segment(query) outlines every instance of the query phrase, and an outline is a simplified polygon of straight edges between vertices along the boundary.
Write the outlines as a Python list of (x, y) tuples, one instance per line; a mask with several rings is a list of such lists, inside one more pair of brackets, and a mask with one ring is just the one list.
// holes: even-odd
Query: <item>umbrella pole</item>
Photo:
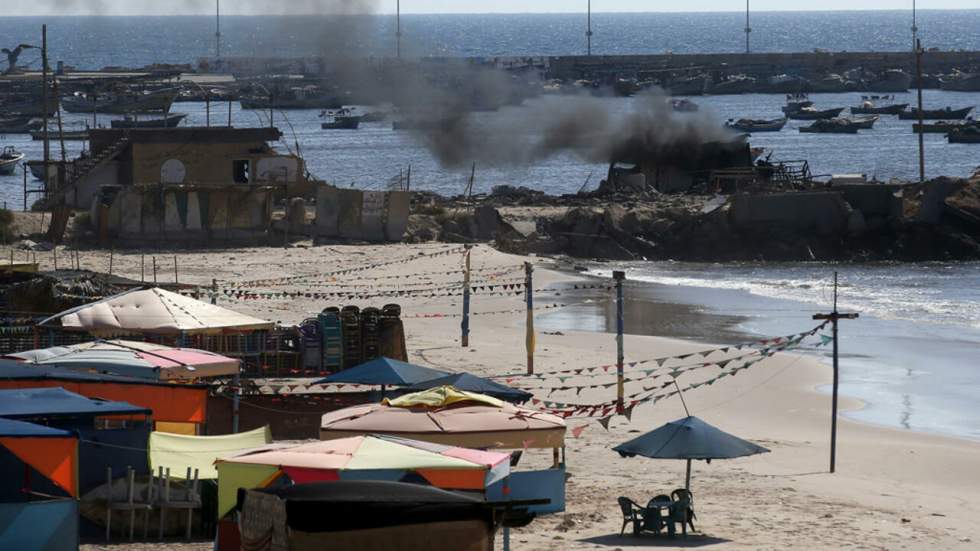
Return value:
[(685, 488), (688, 494), (690, 490), (691, 468), (691, 459), (688, 458), (686, 468), (686, 476)]

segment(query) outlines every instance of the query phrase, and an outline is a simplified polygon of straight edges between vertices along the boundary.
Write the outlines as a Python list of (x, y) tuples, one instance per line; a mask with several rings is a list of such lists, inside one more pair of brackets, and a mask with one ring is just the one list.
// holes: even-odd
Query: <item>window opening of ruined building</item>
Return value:
[(240, 184), (246, 184), (250, 183), (250, 175), (251, 169), (249, 160), (235, 160), (233, 167), (233, 174), (234, 182)]

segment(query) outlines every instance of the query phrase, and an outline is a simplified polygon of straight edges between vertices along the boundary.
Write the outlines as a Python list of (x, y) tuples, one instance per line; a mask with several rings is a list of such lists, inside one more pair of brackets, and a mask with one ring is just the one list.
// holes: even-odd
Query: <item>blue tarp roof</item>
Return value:
[(420, 366), (384, 357), (381, 357), (331, 375), (314, 384), (333, 383), (350, 383), (370, 385), (406, 386), (450, 375), (448, 372)]
[(17, 418), (49, 417), (79, 415), (136, 414), (150, 414), (151, 410), (122, 402), (114, 402), (88, 398), (59, 388), (38, 388), (34, 389), (18, 389), (0, 390), (0, 417)]
[(467, 373), (458, 373), (443, 377), (418, 383), (408, 387), (408, 391), (419, 391), (446, 385), (455, 387), (460, 390), (488, 395), (502, 400), (514, 402), (523, 402), (534, 396), (528, 392), (503, 385), (489, 379), (483, 378)]
[[(27, 363), (8, 359), (0, 359), (0, 380), (8, 380), (12, 379), (23, 380), (27, 379), (38, 380), (51, 379), (78, 382), (105, 382), (129, 384), (168, 386), (172, 384), (168, 382), (101, 373), (92, 373), (72, 369)], [(185, 386), (198, 387), (205, 385), (181, 385)]]
[(36, 424), (8, 419), (0, 418), (0, 437), (71, 437), (73, 433)]
[(641, 456), (660, 459), (728, 459), (768, 452), (768, 449), (729, 434), (695, 417), (691, 416), (679, 420), (670, 422), (654, 430), (613, 448), (624, 457)]

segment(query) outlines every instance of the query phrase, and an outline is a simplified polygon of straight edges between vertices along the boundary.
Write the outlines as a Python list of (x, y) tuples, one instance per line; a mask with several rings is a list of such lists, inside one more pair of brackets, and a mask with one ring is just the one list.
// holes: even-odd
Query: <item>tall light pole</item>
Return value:
[(916, 22), (916, 0), (913, 0), (912, 5), (912, 25), (911, 29), (912, 33), (912, 37), (913, 51), (916, 51), (917, 45), (917, 34), (918, 30)]
[(401, 37), (402, 35), (400, 25), (400, 0), (396, 0), (396, 57), (400, 59), (401, 57)]
[(591, 0), (588, 0), (587, 13), (587, 30), (586, 34), (587, 40), (587, 55), (592, 56), (591, 47), (591, 42), (593, 33), (591, 27)]
[(216, 43), (216, 58), (220, 60), (221, 54), (221, 43), (220, 20), (220, 0), (216, 0), (216, 31), (215, 35)]
[(745, 52), (746, 54), (750, 53), (750, 35), (751, 31), (749, 15), (750, 0), (746, 0), (746, 21), (744, 30), (745, 34)]

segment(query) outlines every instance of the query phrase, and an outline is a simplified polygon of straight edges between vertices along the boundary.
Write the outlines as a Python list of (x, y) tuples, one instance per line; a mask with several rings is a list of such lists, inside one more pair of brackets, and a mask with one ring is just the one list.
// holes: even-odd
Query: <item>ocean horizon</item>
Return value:
[[(215, 54), (214, 16), (200, 15), (102, 16), (0, 16), (0, 36), (6, 44), (39, 43), (41, 24), (47, 24), (51, 59), (81, 69), (96, 69), (108, 66), (139, 67), (156, 63), (192, 63)], [(402, 55), (418, 57), (484, 57), (585, 55), (585, 13), (529, 13), (525, 14), (402, 14)], [(306, 57), (324, 55), (359, 57), (394, 56), (396, 46), (394, 14), (338, 16), (221, 16), (223, 57)], [(910, 10), (762, 11), (752, 13), (751, 50), (755, 52), (860, 51), (906, 51), (912, 48)], [(715, 12), (598, 12), (592, 13), (593, 55), (742, 52), (745, 48), (744, 11)], [(980, 10), (919, 10), (917, 24), (924, 47), (945, 50), (980, 50)], [(39, 55), (24, 55), (21, 62), (39, 68)]]

